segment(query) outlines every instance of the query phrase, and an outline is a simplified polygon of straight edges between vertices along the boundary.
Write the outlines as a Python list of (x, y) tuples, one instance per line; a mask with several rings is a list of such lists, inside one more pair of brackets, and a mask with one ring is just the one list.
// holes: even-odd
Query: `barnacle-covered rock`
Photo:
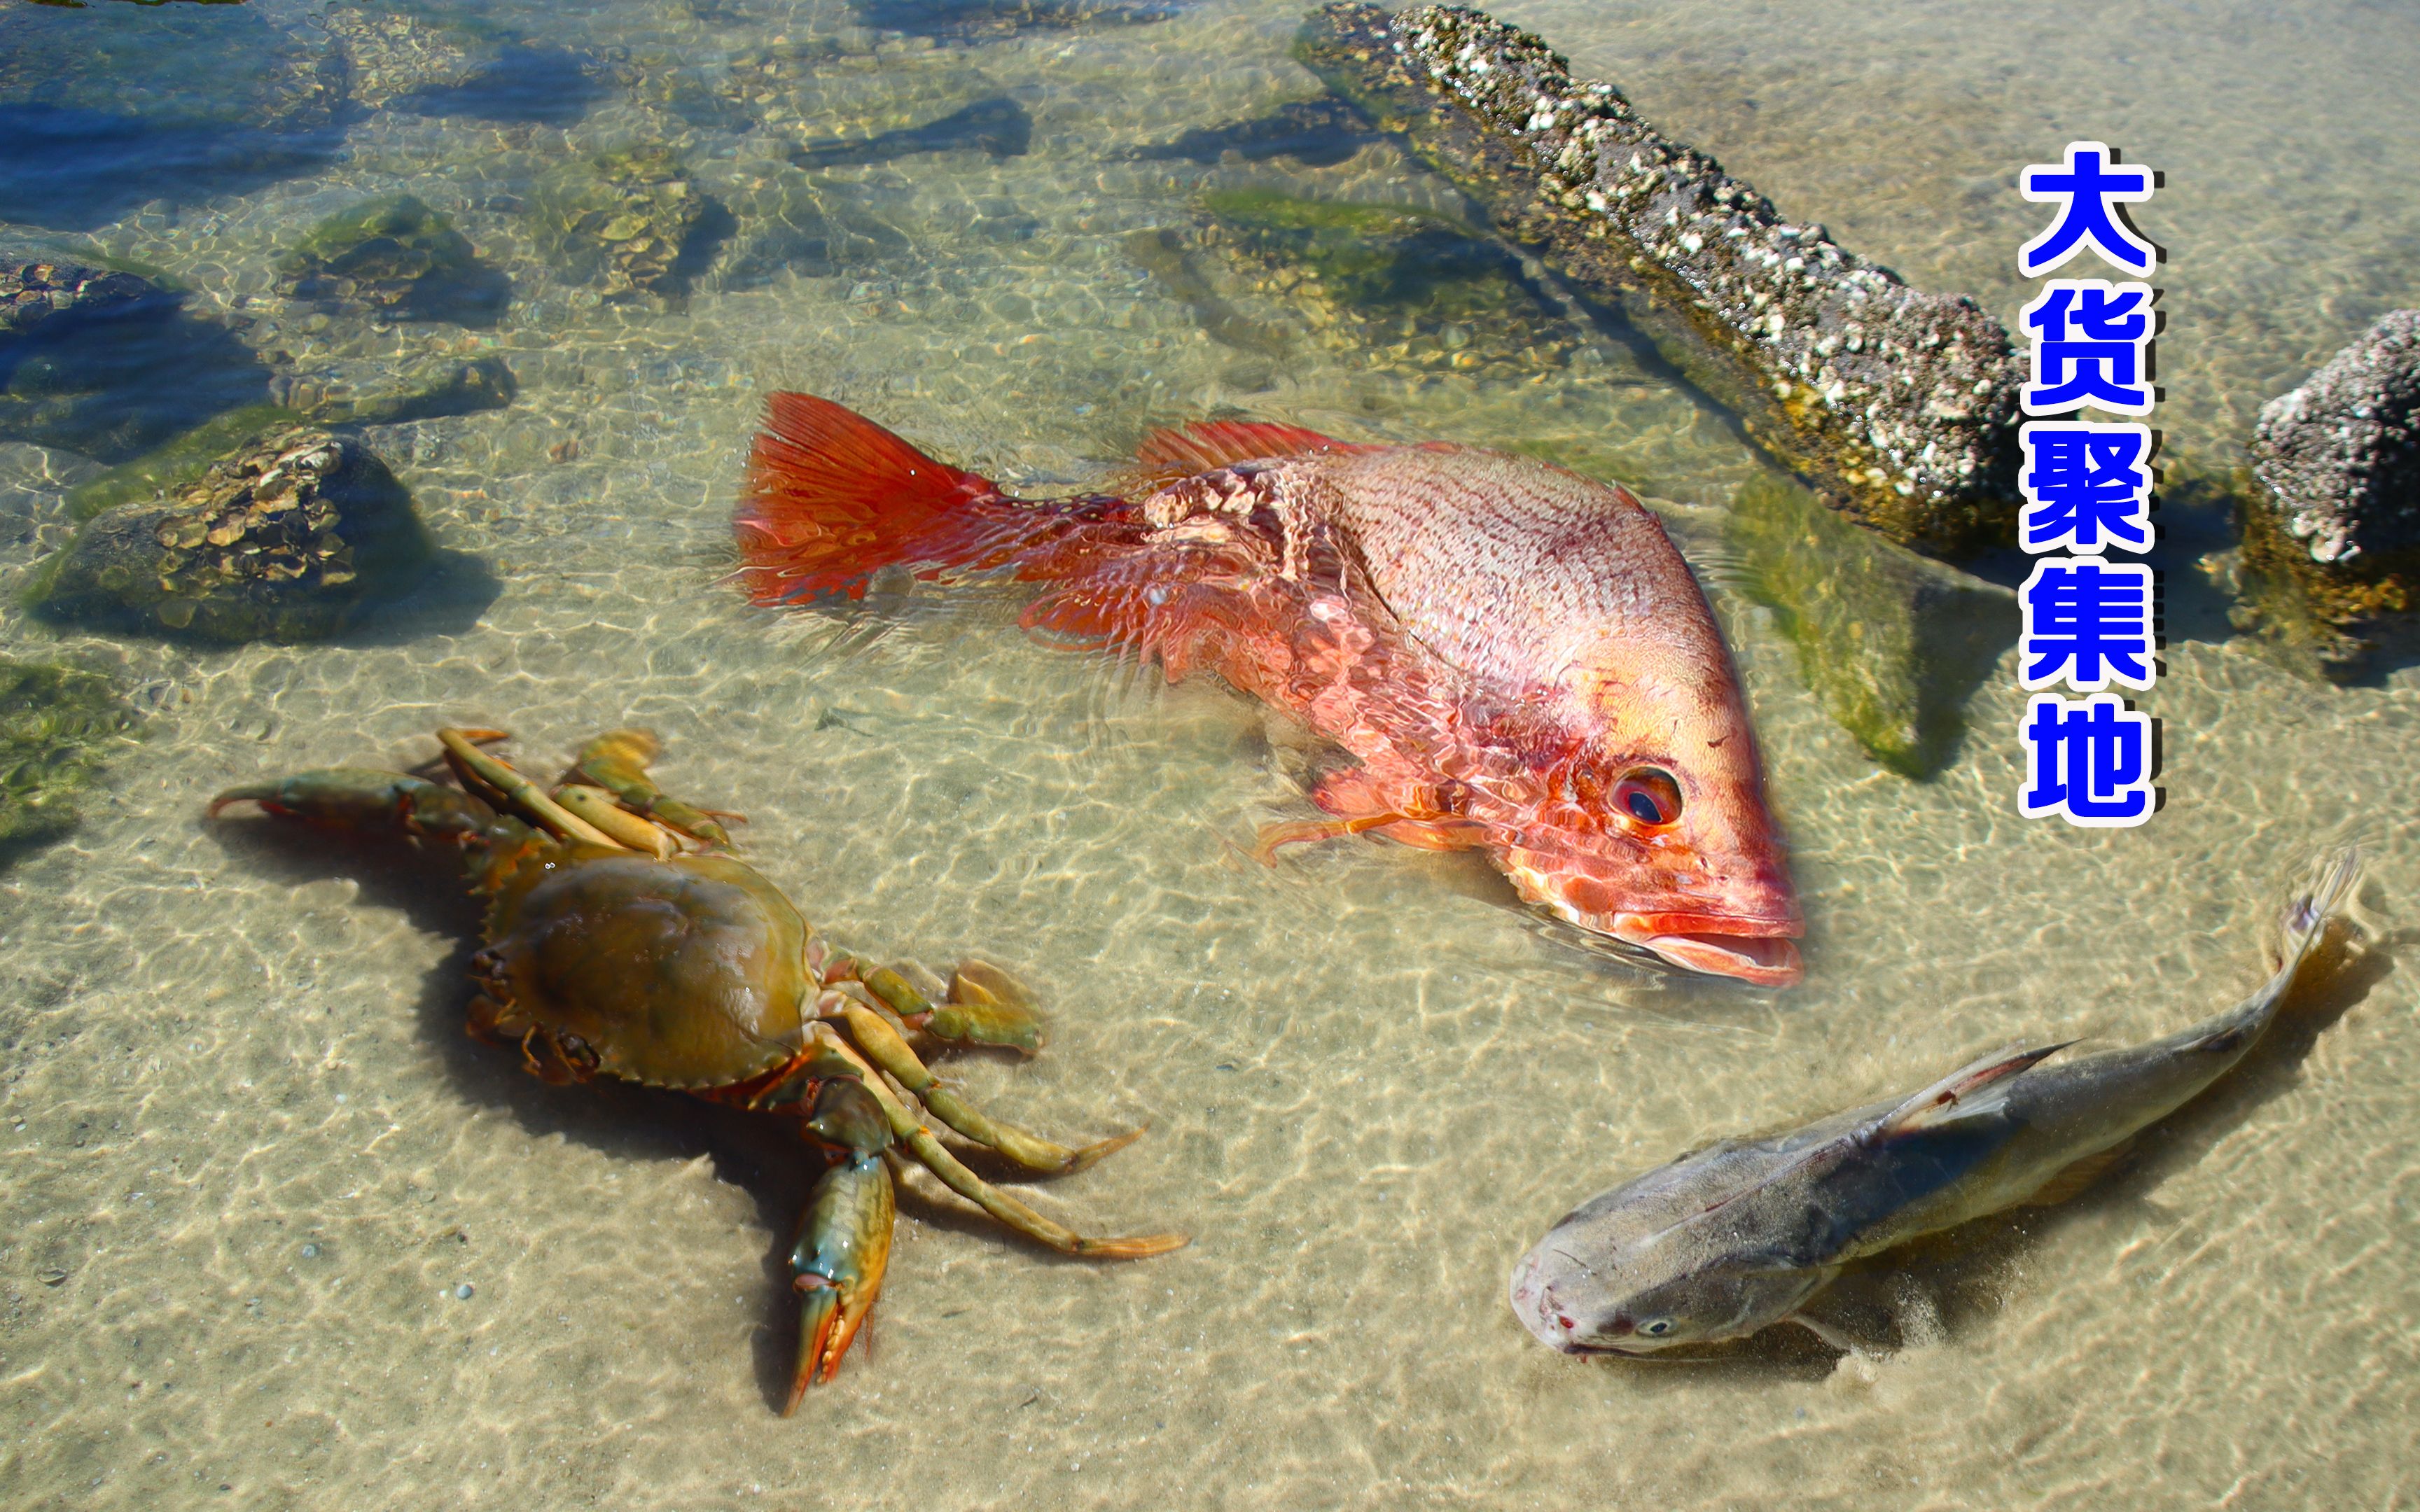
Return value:
[(172, 497), (113, 507), (94, 516), (38, 576), (28, 604), (47, 618), (113, 629), (169, 634), (209, 641), (308, 640), (343, 629), (365, 604), (412, 586), (427, 567), (432, 550), (405, 489), (361, 442), (310, 427), (292, 427), (267, 435), (225, 457)]
[(2240, 576), (2245, 617), (2288, 646), (2316, 655), (2320, 671), (2342, 676), (2359, 669), (2377, 636), (2412, 637), (2411, 613), (2420, 602), (2420, 309), (2389, 313), (2295, 389), (2263, 407), (2252, 445), (2251, 475), (2236, 492), (2242, 537)]
[(33, 846), (59, 838), (74, 826), (79, 817), (79, 800), (98, 778), (107, 762), (129, 743), (135, 717), (113, 679), (101, 672), (0, 657), (0, 865)]
[(664, 147), (644, 147), (605, 153), (561, 166), (544, 177), (534, 190), (529, 206), (537, 239), (551, 259), (575, 277), (603, 285), (609, 298), (643, 295), (674, 296), (685, 291), (690, 270), (685, 262), (720, 208), (700, 191), (675, 152)]
[(272, 23), (256, 8), (223, 6), (67, 8), (13, 4), (0, 7), (0, 219), (67, 228), (97, 224), (150, 197), (197, 198), (290, 171), (332, 145), (346, 89), (346, 65), (334, 49)]
[(1818, 486), (1829, 503), (1899, 542), (1947, 550), (2005, 536), (2015, 516), (2014, 426), (2020, 377), (2006, 331), (1969, 298), (1922, 294), (1835, 244), (1820, 225), (1792, 222), (1702, 153), (1661, 134), (1611, 85), (1578, 82), (1542, 40), (1468, 8), (1423, 7), (1391, 17), (1373, 5), (1344, 2), (1314, 13), (1299, 43), (1305, 62), (1383, 127), (1406, 133), (1415, 150), (1486, 208), (1497, 226), (1593, 301), (1616, 309), (1699, 386), (1734, 410), (1767, 452)]
[(160, 447), (116, 466), (71, 489), (64, 501), (73, 519), (85, 520), (116, 505), (178, 493), (205, 474), (213, 463), (265, 434), (300, 424), (305, 417), (279, 404), (250, 405), (220, 414)]
[(1878, 762), (1906, 777), (1928, 778), (1947, 759), (1962, 731), (1963, 706), (2017, 636), (2020, 618), (2014, 594), (1855, 527), (1794, 482), (1771, 474), (1746, 483), (1734, 496), (1725, 532), (1747, 595), (1774, 609), (1781, 630), (1795, 646), (1803, 677), (1827, 713)]
[(181, 294), (132, 273), (58, 262), (0, 260), (0, 438), (65, 449), (110, 463), (139, 455), (219, 412), (264, 398), (270, 371), (225, 327), (185, 312)]
[(376, 312), (397, 319), (446, 319), (467, 324), (491, 324), (501, 314), (510, 292), (507, 279), (479, 258), (473, 245), (442, 215), (413, 195), (403, 193), (374, 198), (323, 220), (279, 263), (280, 288), (293, 297), (341, 310)]

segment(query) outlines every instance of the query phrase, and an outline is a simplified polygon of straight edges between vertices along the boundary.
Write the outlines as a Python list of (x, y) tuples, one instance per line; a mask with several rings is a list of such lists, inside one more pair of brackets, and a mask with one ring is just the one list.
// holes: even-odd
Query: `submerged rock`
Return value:
[(363, 444), (312, 427), (288, 427), (259, 438), (220, 460), (171, 496), (103, 509), (41, 569), (28, 596), (29, 606), (46, 618), (104, 628), (225, 642), (319, 640), (343, 628), (370, 602), (411, 588), (429, 566), (432, 551), (407, 491)]
[(1609, 85), (1580, 83), (1540, 39), (1468, 8), (1426, 6), (1392, 18), (1373, 5), (1344, 2), (1313, 14), (1299, 46), (1306, 63), (1384, 128), (1404, 132), (1416, 151), (1487, 209), (1500, 232), (1529, 248), (1588, 300), (1620, 313), (1695, 383), (1737, 413), (1759, 444), (1851, 517), (1898, 542), (1952, 550), (2005, 536), (2016, 515), (2014, 424), (2021, 378), (2006, 331), (1969, 298), (1922, 294), (1838, 246), (1819, 225), (1786, 221), (1769, 202), (1700, 152), (1661, 134)]
[(1804, 679), (1828, 714), (1880, 763), (1906, 777), (1928, 778), (1944, 764), (1962, 732), (1963, 706), (2017, 637), (2020, 618), (2015, 594), (1857, 528), (1793, 481), (1769, 475), (1744, 485), (1733, 500), (1726, 532), (1750, 597), (1773, 609), (1785, 635), (1793, 642)]
[(1170, 142), (1136, 150), (1126, 155), (1136, 161), (1187, 161), (1215, 164), (1230, 152), (1249, 162), (1285, 155), (1307, 166), (1335, 166), (1381, 137), (1358, 110), (1341, 99), (1324, 98), (1284, 104), (1263, 116), (1213, 128), (1190, 130)]
[(2297, 388), (2263, 407), (2252, 445), (2252, 477), (2238, 493), (2242, 582), (2247, 616), (2288, 645), (2316, 655), (2321, 671), (2339, 676), (2357, 671), (2379, 635), (2411, 638), (2410, 615), (2420, 599), (2420, 309), (2388, 313)]
[(1091, 26), (1144, 24), (1167, 19), (1182, 8), (1171, 0), (859, 0), (856, 9), (867, 27), (929, 37), (974, 39), (1005, 38), (1026, 30), (1073, 29)]
[(807, 276), (828, 276), (846, 269), (871, 265), (909, 250), (911, 239), (867, 203), (865, 186), (819, 179), (801, 170), (786, 166), (776, 169), (762, 182), (732, 192), (732, 209), (738, 226), (737, 251), (726, 259), (721, 275), (732, 287), (761, 282), (785, 270)]
[(64, 501), (71, 518), (83, 521), (116, 505), (177, 493), (202, 476), (215, 461), (265, 434), (302, 424), (305, 416), (275, 403), (248, 406), (218, 415), (157, 449), (118, 465), (70, 490)]
[[(1190, 230), (1146, 232), (1129, 238), (1126, 250), (1192, 310), (1214, 338), (1241, 349), (1274, 353), (1297, 337), (1408, 375), (1448, 370), (1496, 376), (1525, 376), (1563, 365), (1580, 342), (1569, 323), (1523, 271), (1521, 261), (1493, 238), (1449, 217), (1405, 207), (1305, 200), (1257, 189), (1205, 194), (1201, 217)], [(1259, 319), (1250, 312), (1265, 302), (1280, 318)]]
[(646, 147), (602, 154), (561, 166), (541, 178), (533, 191), (529, 208), (538, 241), (550, 258), (574, 277), (603, 284), (609, 298), (641, 294), (671, 297), (685, 291), (715, 221), (728, 214), (697, 189), (676, 154), (665, 147)]
[(144, 453), (213, 415), (264, 398), (270, 370), (225, 328), (184, 312), (181, 294), (128, 272), (56, 262), (0, 260), (0, 439), (51, 446), (113, 463)]
[(396, 0), (383, 0), (378, 5), (341, 5), (329, 8), (323, 23), (349, 65), (352, 100), (368, 109), (380, 109), (401, 97), (461, 87), (495, 67), (509, 36), (467, 9)]
[(112, 678), (95, 671), (0, 658), (0, 865), (25, 850), (63, 836), (79, 822), (79, 799), (93, 784), (108, 762), (130, 743), (135, 717)]
[(406, 193), (372, 199), (323, 220), (279, 263), (280, 288), (292, 297), (341, 310), (375, 312), (396, 319), (450, 320), (464, 324), (491, 325), (501, 315), (509, 297), (509, 283), (500, 271), (481, 261), (473, 246), (445, 216)]
[(287, 375), (272, 382), (271, 393), (284, 405), (313, 421), (324, 424), (382, 424), (463, 414), (506, 407), (519, 392), (516, 378), (503, 357), (491, 354), (467, 359), (431, 353), (379, 367), (357, 383), (340, 372)]
[(792, 152), (791, 162), (803, 168), (877, 163), (910, 155), (956, 150), (981, 150), (997, 161), (1026, 154), (1030, 147), (1032, 120), (1023, 106), (1011, 98), (998, 97), (979, 100), (924, 125), (889, 131), (861, 141), (836, 140), (809, 144)]
[(272, 179), (313, 160), (332, 146), (346, 89), (345, 64), (336, 51), (271, 24), (257, 8), (223, 6), (66, 8), (15, 4), (0, 9), (0, 219), (71, 229), (99, 224), (156, 195), (187, 201)]

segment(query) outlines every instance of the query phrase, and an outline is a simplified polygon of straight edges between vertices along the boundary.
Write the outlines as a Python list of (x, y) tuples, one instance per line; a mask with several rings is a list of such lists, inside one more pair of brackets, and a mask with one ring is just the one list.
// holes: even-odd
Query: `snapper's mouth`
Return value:
[(1803, 981), (1804, 965), (1793, 937), (1805, 928), (1799, 920), (1769, 920), (1616, 914), (1610, 933), (1617, 938), (1649, 952), (1665, 963), (1693, 973), (1735, 979), (1757, 986), (1792, 987)]

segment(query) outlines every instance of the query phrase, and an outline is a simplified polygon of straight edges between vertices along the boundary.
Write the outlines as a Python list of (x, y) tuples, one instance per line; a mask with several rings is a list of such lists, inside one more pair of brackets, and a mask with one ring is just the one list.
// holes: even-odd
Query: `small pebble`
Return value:
[(316, 1243), (307, 1243), (302, 1247), (302, 1256), (306, 1258), (316, 1258), (319, 1252)]
[(456, 1288), (454, 1293), (458, 1300), (470, 1300), (474, 1294), (474, 1288), (470, 1283), (461, 1283)]

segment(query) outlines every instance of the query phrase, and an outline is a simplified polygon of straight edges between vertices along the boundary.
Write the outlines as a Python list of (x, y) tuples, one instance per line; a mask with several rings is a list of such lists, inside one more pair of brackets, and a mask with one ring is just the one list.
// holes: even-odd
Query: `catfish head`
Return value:
[(1509, 1296), (1515, 1314), (1539, 1340), (1565, 1353), (1643, 1355), (1683, 1345), (1702, 1345), (1742, 1338), (1786, 1319), (1833, 1277), (1830, 1268), (1796, 1266), (1716, 1222), (1673, 1220), (1674, 1198), (1694, 1209), (1687, 1194), (1649, 1178), (1598, 1197), (1560, 1221), (1512, 1269)]

